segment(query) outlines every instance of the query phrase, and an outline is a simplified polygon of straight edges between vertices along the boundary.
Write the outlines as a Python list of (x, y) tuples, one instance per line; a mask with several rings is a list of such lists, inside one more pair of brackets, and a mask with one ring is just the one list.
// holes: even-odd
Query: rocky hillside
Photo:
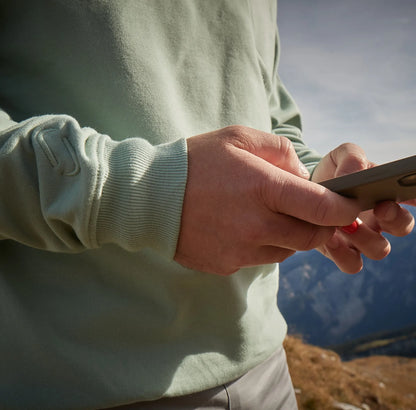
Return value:
[(349, 410), (416, 410), (416, 359), (400, 357), (375, 356), (344, 362), (335, 352), (303, 343), (300, 339), (288, 336), (285, 343), (290, 372), (292, 377), (300, 410), (328, 410), (332, 409)]

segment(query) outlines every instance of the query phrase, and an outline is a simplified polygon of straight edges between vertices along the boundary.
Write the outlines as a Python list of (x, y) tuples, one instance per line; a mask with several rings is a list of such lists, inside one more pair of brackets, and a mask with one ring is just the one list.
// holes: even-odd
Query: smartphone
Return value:
[(416, 155), (410, 157), (391, 162), (368, 169), (336, 178), (321, 182), (321, 184), (327, 188), (344, 196), (358, 199), (362, 207), (362, 210), (373, 209), (377, 202), (388, 200), (392, 200), (398, 202), (402, 202), (407, 200), (416, 198)]

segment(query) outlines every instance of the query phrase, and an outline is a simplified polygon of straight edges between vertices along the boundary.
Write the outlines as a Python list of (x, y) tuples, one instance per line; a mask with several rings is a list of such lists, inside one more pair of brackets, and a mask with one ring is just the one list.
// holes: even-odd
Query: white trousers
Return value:
[(283, 348), (279, 348), (269, 359), (257, 366), (241, 377), (236, 380), (221, 386), (200, 392), (184, 396), (162, 399), (154, 401), (137, 403), (113, 408), (119, 410), (298, 410), (297, 403), (291, 379), (289, 374), (285, 352)]

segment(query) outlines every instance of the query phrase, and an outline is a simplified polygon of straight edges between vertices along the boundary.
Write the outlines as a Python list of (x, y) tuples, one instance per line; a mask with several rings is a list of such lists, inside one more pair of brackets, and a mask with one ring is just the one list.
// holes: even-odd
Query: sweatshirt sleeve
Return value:
[(272, 129), (273, 133), (287, 137), (291, 140), (299, 158), (305, 165), (311, 174), (316, 166), (322, 158), (320, 154), (306, 145), (302, 137), (302, 129), (301, 116), (298, 108), (295, 102), (281, 81), (278, 72), (280, 43), (277, 28), (276, 29), (275, 57), (274, 70), (272, 78), (271, 90), (269, 100)]
[(14, 122), (5, 112), (0, 110), (0, 230), (0, 239), (10, 239), (35, 248), (58, 252), (79, 252), (111, 243), (130, 251), (136, 251), (144, 247), (150, 247), (170, 258), (174, 255), (179, 229), (187, 172), (187, 153), (185, 140), (181, 139), (171, 143), (155, 146), (140, 138), (132, 138), (117, 142), (93, 129), (81, 127), (74, 118), (64, 115), (50, 115), (35, 117), (19, 123)]

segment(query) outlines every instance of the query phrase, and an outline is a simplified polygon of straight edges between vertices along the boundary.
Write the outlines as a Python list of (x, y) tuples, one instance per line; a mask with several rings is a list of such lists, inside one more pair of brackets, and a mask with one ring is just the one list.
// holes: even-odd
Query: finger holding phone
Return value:
[[(312, 181), (321, 183), (321, 182), (351, 174), (349, 182), (344, 178), (337, 179), (335, 184), (326, 184), (336, 191), (341, 187), (341, 192), (356, 176), (358, 180), (366, 180), (367, 184), (362, 184), (361, 189), (348, 191), (353, 196), (367, 195), (374, 194), (374, 205), (369, 205), (369, 197), (363, 201), (363, 209), (374, 206), (373, 209), (366, 210), (360, 214), (360, 221), (353, 231), (338, 229), (326, 244), (318, 248), (320, 252), (335, 262), (340, 269), (348, 273), (356, 273), (362, 269), (363, 263), (361, 255), (376, 260), (382, 259), (390, 253), (391, 247), (383, 232), (396, 236), (405, 236), (411, 232), (415, 223), (412, 214), (393, 200), (383, 201), (377, 201), (383, 194), (379, 190), (385, 190), (387, 199), (399, 194), (389, 192), (389, 190), (402, 189), (396, 181), (403, 177), (400, 173), (408, 174), (414, 161), (404, 161), (390, 165), (374, 168), (375, 164), (368, 160), (363, 150), (357, 145), (348, 143), (338, 147), (325, 156), (315, 170), (312, 177)], [(416, 206), (416, 199), (406, 201), (406, 204)], [(362, 170), (371, 170), (360, 174), (352, 174)], [(405, 196), (413, 194), (414, 187), (411, 193), (405, 192)], [(403, 165), (408, 166), (404, 170)], [(396, 174), (401, 176), (396, 178)]]

